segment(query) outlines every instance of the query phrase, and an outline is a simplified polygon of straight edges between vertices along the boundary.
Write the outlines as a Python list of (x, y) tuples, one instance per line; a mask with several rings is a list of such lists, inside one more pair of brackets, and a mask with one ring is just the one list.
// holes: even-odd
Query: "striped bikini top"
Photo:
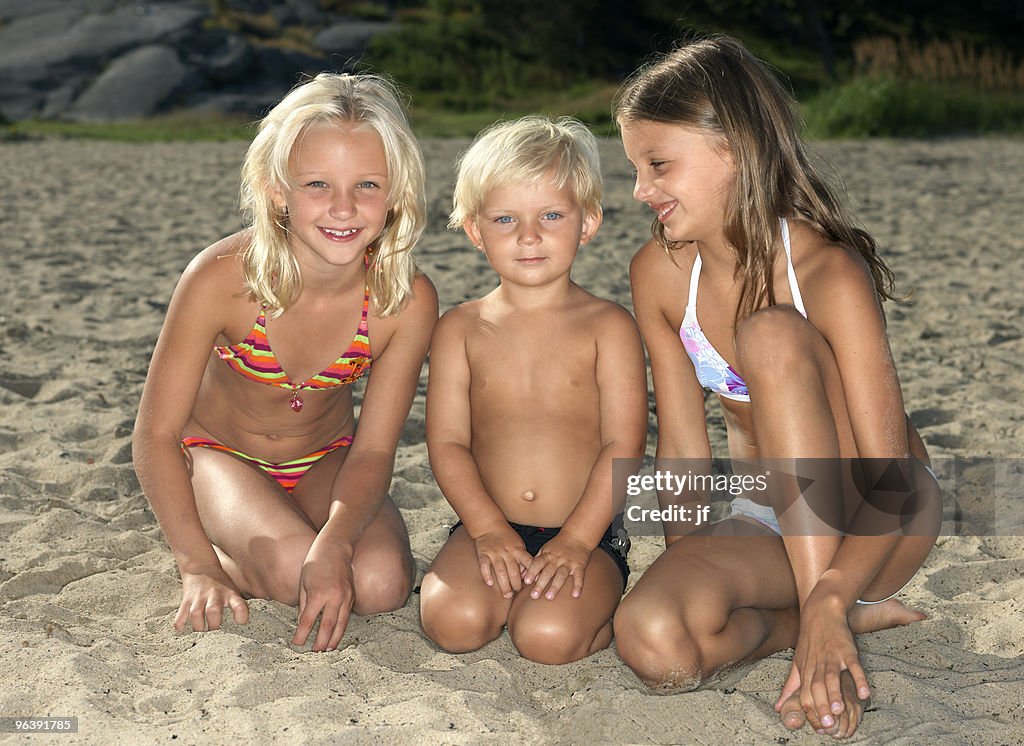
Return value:
[(359, 379), (372, 366), (372, 356), (369, 344), (367, 319), (370, 294), (368, 285), (365, 291), (361, 319), (352, 342), (339, 358), (318, 374), (302, 382), (292, 382), (279, 363), (270, 347), (266, 331), (266, 304), (264, 304), (252, 330), (243, 341), (235, 345), (215, 346), (214, 350), (223, 361), (237, 373), (252, 381), (293, 390), (293, 408), (297, 411), (294, 400), (301, 401), (294, 392), (301, 390), (319, 390), (350, 384)]
[[(706, 390), (735, 401), (750, 402), (750, 396), (745, 381), (726, 361), (705, 336), (696, 317), (697, 292), (702, 261), (698, 252), (692, 267), (687, 304), (684, 317), (679, 330), (680, 338), (693, 365), (699, 382)], [(806, 319), (807, 315), (803, 302), (792, 261), (792, 252), (788, 224), (784, 218), (780, 218), (781, 235), (787, 259), (787, 275), (794, 306)]]

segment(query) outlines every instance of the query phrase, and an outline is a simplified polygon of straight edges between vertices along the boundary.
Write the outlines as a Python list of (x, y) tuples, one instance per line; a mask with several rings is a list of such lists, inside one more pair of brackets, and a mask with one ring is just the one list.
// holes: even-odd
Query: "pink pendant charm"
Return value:
[(299, 413), (302, 409), (304, 405), (303, 400), (299, 396), (297, 391), (293, 391), (293, 394), (289, 402), (289, 405), (294, 412)]

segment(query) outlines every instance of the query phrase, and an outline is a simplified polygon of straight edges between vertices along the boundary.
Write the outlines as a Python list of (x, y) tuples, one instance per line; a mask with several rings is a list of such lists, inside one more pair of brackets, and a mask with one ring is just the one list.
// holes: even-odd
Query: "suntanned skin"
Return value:
[[(244, 231), (209, 246), (190, 263), (175, 291), (154, 353), (136, 424), (133, 455), (139, 478), (182, 573), (183, 597), (173, 625), (181, 630), (188, 621), (194, 631), (219, 628), (227, 606), (238, 624), (249, 619), (245, 596), (270, 598), (301, 607), (293, 643), (303, 645), (318, 617), (321, 623), (311, 648), (317, 651), (337, 648), (351, 612), (373, 613), (401, 606), (410, 592), (414, 569), (403, 520), (387, 496), (397, 442), (412, 399), (437, 313), (436, 293), (426, 276), (416, 277), (412, 297), (400, 313), (381, 319), (371, 298), (368, 322), (373, 365), (362, 402), (358, 433), (350, 447), (338, 449), (317, 462), (290, 495), (258, 468), (228, 454), (200, 447), (181, 452), (182, 437), (203, 436), (273, 464), (301, 457), (344, 435), (355, 434), (352, 386), (300, 392), (305, 406), (297, 413), (289, 406), (290, 390), (250, 381), (230, 369), (212, 350), (214, 345), (236, 344), (249, 334), (261, 308), (245, 289), (241, 256), (250, 239)], [(295, 189), (274, 194), (289, 210), (292, 232), (291, 248), (304, 280), (298, 300), (275, 319), (268, 312), (267, 333), (274, 352), (291, 381), (304, 381), (322, 370), (350, 345), (359, 321), (366, 284), (365, 253), (381, 231), (387, 210), (387, 174), (379, 138), (371, 131), (324, 124), (311, 129), (292, 153), (290, 168), (299, 179)]]
[[(670, 255), (653, 239), (638, 251), (631, 264), (634, 308), (652, 363), (659, 424), (658, 458), (711, 458), (704, 414), (703, 392), (679, 336), (696, 251), (703, 258), (696, 312), (706, 338), (747, 382), (751, 403), (721, 399), (731, 455), (734, 459), (775, 458), (927, 458), (923, 445), (908, 423), (874, 285), (864, 262), (857, 255), (829, 242), (796, 219), (789, 220), (794, 265), (808, 320), (792, 309), (785, 254), (780, 251), (773, 269), (777, 306), (757, 312), (735, 329), (732, 323), (739, 300), (735, 255), (724, 238), (724, 203), (731, 185), (732, 162), (726, 147), (707, 134), (675, 125), (640, 121), (623, 126), (625, 152), (638, 171), (634, 195), (657, 211), (670, 239), (683, 245)], [(793, 667), (776, 706), (787, 727), (800, 728), (806, 717), (816, 731), (843, 737), (854, 733), (869, 690), (852, 635), (923, 619), (894, 599), (875, 606), (854, 606), (857, 599), (882, 599), (900, 589), (918, 569), (934, 542), (934, 535), (896, 537), (775, 534), (750, 519), (733, 518), (686, 537), (668, 537), (667, 548), (620, 606), (615, 623), (620, 655), (649, 685), (670, 689), (692, 688), (722, 669), (795, 646)]]
[[(613, 560), (596, 545), (623, 505), (612, 489), (612, 459), (642, 456), (646, 436), (645, 371), (641, 344), (633, 319), (619, 306), (592, 296), (568, 280), (577, 247), (596, 232), (600, 216), (584, 216), (568, 189), (513, 187), (489, 193), (481, 214), (465, 231), (483, 249), (502, 279), (499, 287), (482, 299), (466, 303), (447, 313), (439, 323), (432, 343), (427, 435), (432, 467), (441, 488), (463, 522), (438, 555), (422, 585), (421, 610), (425, 633), (444, 649), (461, 652), (475, 649), (498, 636), (507, 624), (513, 642), (524, 656), (546, 664), (579, 659), (610, 644), (611, 616), (623, 590), (623, 579)], [(533, 558), (508, 522), (562, 529)]]

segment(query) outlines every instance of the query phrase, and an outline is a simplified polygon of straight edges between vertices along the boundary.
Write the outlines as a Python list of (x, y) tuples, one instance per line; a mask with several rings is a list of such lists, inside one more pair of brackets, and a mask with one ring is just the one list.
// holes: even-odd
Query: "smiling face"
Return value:
[(351, 125), (319, 124), (311, 127), (297, 140), (289, 158), (289, 171), (294, 185), (286, 189), (274, 189), (271, 193), (276, 207), (287, 207), (290, 245), (300, 265), (311, 269), (345, 265), (362, 258), (366, 250), (383, 231), (388, 215), (388, 172), (385, 151), (379, 136), (370, 128), (356, 128)]
[(543, 286), (568, 276), (579, 246), (587, 242), (594, 236), (601, 221), (599, 215), (585, 215), (570, 185), (559, 187), (548, 177), (533, 183), (501, 185), (491, 189), (485, 197), (478, 214), (463, 226), (471, 241), (483, 251), (503, 282), (531, 286)]
[(707, 133), (673, 124), (639, 120), (622, 123), (622, 140), (626, 155), (636, 170), (634, 198), (649, 205), (657, 214), (657, 219), (663, 224), (666, 239), (675, 242), (699, 241), (705, 243), (722, 241), (726, 206), (733, 180), (734, 169), (729, 151), (719, 138)]

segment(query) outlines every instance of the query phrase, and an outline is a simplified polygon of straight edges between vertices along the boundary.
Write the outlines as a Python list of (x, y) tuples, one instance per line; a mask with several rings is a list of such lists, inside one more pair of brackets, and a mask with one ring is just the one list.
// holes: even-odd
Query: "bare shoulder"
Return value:
[(221, 239), (198, 253), (189, 263), (183, 274), (182, 279), (192, 284), (207, 286), (213, 285), (222, 290), (229, 290), (229, 286), (235, 286), (237, 291), (244, 288), (244, 276), (242, 255), (248, 245), (248, 234), (244, 230)]
[(437, 319), (438, 311), (438, 298), (436, 289), (429, 277), (422, 273), (416, 273), (412, 285), (412, 292), (407, 303), (397, 315), (399, 318), (422, 317), (430, 319), (432, 324)]
[(583, 307), (589, 321), (603, 333), (615, 331), (629, 333), (636, 331), (636, 323), (631, 313), (621, 305), (612, 301), (594, 296), (585, 291), (587, 296)]
[(226, 326), (253, 301), (247, 289), (243, 268), (242, 253), (248, 243), (244, 231), (227, 237), (202, 250), (190, 262), (182, 274), (174, 293), (171, 305), (180, 309), (184, 306), (201, 311), (209, 317), (217, 317)]
[(482, 306), (482, 300), (471, 300), (458, 305), (446, 311), (440, 318), (434, 331), (435, 339), (442, 337), (446, 339), (465, 338), (471, 333), (472, 329), (476, 328), (481, 318)]
[(830, 241), (808, 225), (793, 220), (791, 227), (793, 250), (793, 262), (804, 301), (810, 317), (820, 326), (820, 321), (831, 317), (876, 311), (880, 306), (872, 275), (867, 263), (857, 252)]
[(691, 244), (686, 244), (680, 248), (667, 251), (656, 239), (652, 238), (637, 251), (630, 262), (630, 277), (635, 303), (638, 295), (664, 300), (675, 299), (683, 286), (688, 283), (689, 274), (696, 255), (696, 248)]

